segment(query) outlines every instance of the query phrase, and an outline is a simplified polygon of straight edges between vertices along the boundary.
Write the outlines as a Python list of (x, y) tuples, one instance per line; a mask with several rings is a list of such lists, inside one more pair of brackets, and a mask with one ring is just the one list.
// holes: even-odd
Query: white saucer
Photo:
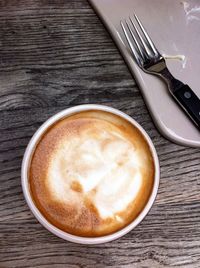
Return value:
[(142, 94), (156, 126), (163, 135), (170, 140), (181, 145), (196, 147), (200, 147), (200, 132), (188, 118), (182, 110), (175, 102), (170, 95), (164, 82), (155, 76), (149, 75), (141, 71), (137, 66), (131, 56), (127, 44), (124, 40), (120, 25), (120, 21), (136, 13), (143, 23), (161, 53), (169, 55), (175, 55), (180, 54), (185, 56), (185, 61), (171, 60), (167, 60), (167, 65), (174, 76), (190, 86), (199, 98), (200, 96), (200, 50), (199, 46), (200, 42), (200, 0), (183, 1), (177, 0), (165, 0), (167, 1), (155, 0), (88, 0), (95, 9), (111, 34), (121, 52), (140, 88)]

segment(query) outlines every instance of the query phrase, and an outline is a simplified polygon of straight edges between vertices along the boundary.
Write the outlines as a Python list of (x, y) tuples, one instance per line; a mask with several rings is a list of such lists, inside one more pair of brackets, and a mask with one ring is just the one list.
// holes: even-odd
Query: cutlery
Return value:
[(130, 16), (128, 20), (120, 22), (122, 29), (130, 48), (134, 58), (139, 67), (146, 73), (156, 75), (162, 78), (166, 83), (168, 87), (169, 91), (173, 97), (199, 129), (200, 129), (200, 100), (191, 88), (174, 77), (170, 72), (167, 67), (166, 62), (164, 58), (158, 50), (139, 19), (135, 14), (135, 22)]

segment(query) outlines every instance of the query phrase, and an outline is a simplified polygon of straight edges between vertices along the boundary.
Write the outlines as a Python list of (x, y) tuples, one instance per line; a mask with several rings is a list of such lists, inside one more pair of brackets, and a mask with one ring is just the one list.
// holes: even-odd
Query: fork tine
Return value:
[(151, 55), (151, 52), (146, 43), (144, 40), (144, 38), (142, 37), (135, 24), (131, 17), (129, 17), (130, 20), (133, 27), (139, 38), (139, 39), (141, 42), (147, 54), (147, 55)]
[(120, 23), (123, 31), (127, 40), (127, 41), (134, 56), (138, 65), (141, 66), (141, 55), (140, 57), (139, 53), (134, 46), (131, 39), (130, 38), (124, 25), (122, 21)]
[(129, 24), (127, 21), (125, 21), (128, 29), (135, 43), (137, 48), (139, 51), (142, 58), (144, 57), (144, 54), (142, 50), (141, 46), (136, 38), (134, 33)]
[(147, 33), (138, 17), (137, 17), (135, 13), (134, 16), (137, 22), (140, 27), (140, 28), (149, 44), (151, 48), (155, 54), (155, 55), (159, 55), (160, 54), (157, 49), (153, 42)]

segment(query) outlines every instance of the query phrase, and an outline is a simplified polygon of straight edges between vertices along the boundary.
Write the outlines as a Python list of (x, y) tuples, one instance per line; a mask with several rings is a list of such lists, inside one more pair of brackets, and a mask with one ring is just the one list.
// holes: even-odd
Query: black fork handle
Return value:
[(183, 86), (172, 92), (171, 92), (177, 101), (185, 111), (190, 117), (199, 129), (200, 129), (200, 100), (198, 97), (188, 85), (183, 85)]
[(174, 78), (167, 68), (165, 66), (165, 68), (161, 70), (159, 74), (160, 74), (163, 79), (167, 82), (170, 92), (179, 105), (180, 105), (196, 126), (200, 131), (200, 100), (196, 94), (194, 92), (189, 86), (184, 84), (180, 81)]

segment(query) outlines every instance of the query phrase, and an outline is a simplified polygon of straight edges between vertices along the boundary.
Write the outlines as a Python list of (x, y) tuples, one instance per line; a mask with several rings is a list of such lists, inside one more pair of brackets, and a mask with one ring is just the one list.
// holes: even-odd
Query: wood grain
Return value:
[[(196, 268), (200, 267), (200, 153), (198, 149), (186, 148), (173, 144), (160, 136), (152, 122), (138, 89), (113, 42), (96, 15), (85, 0), (32, 0), (28, 1), (0, 0), (0, 7), (0, 264), (0, 268), (15, 267), (23, 268), (28, 267), (84, 268), (123, 267), (127, 268), (142, 267), (187, 267)], [(23, 197), (20, 181), (20, 173), (22, 157), (29, 140), (38, 127), (48, 118), (57, 112), (69, 107), (84, 103), (98, 103), (115, 107), (127, 113), (137, 120), (147, 131), (155, 144), (160, 159), (161, 171), (161, 179), (159, 193), (155, 204), (146, 218), (141, 224), (126, 236), (118, 240), (107, 244), (96, 246), (85, 246), (73, 244), (62, 240), (56, 237), (43, 228), (32, 215), (27, 206)]]

